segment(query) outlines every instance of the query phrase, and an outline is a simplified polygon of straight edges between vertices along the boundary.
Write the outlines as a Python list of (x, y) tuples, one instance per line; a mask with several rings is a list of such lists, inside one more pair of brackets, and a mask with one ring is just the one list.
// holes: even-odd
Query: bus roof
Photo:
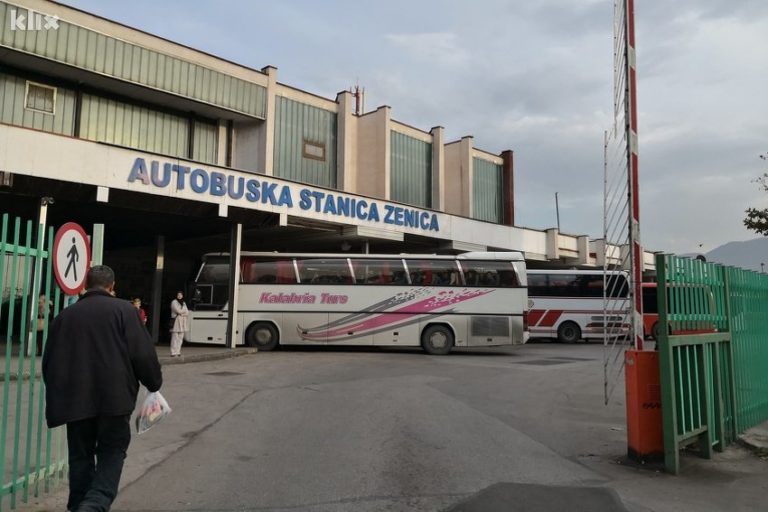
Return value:
[[(514, 251), (502, 252), (469, 252), (457, 255), (413, 254), (367, 254), (345, 253), (289, 253), (261, 252), (241, 251), (241, 257), (288, 258), (357, 258), (364, 259), (405, 258), (444, 259), (449, 260), (453, 259), (464, 260), (476, 260), (525, 261), (521, 252)], [(230, 253), (224, 252), (217, 253), (207, 253), (202, 258), (217, 257), (228, 257)]]

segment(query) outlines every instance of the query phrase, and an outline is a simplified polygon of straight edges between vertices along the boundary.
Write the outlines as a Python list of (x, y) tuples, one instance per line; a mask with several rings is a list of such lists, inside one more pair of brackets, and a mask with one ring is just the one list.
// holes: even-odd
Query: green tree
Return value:
[[(768, 236), (768, 208), (763, 209), (749, 208), (746, 211), (747, 216), (744, 220), (744, 225), (749, 229), (763, 235)], [(754, 181), (759, 184), (763, 191), (768, 192), (768, 171)], [(768, 161), (768, 153), (760, 156), (761, 160)]]

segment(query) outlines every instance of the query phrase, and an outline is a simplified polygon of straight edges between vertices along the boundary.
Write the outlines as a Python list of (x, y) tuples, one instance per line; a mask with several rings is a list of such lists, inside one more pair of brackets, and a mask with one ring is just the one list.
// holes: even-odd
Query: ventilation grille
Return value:
[(510, 323), (507, 317), (479, 316), (471, 318), (471, 336), (494, 337), (498, 336), (507, 337), (510, 335)]

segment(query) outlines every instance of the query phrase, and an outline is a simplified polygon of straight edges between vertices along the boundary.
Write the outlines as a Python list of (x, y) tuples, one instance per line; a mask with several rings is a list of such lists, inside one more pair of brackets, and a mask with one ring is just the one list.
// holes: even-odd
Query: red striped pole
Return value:
[(640, 237), (640, 224), (638, 164), (637, 94), (636, 71), (634, 0), (626, 0), (625, 7), (625, 22), (627, 82), (627, 99), (626, 110), (628, 129), (627, 139), (628, 149), (628, 184), (630, 208), (629, 231), (630, 256), (633, 307), (632, 316), (632, 329), (635, 347), (638, 351), (643, 349), (643, 321), (642, 287), (643, 253)]

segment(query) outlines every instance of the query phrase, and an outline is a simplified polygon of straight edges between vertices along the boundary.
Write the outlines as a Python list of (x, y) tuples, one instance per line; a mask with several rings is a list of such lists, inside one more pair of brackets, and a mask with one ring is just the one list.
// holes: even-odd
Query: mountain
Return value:
[(729, 242), (714, 249), (705, 254), (707, 261), (712, 262), (716, 262), (757, 271), (761, 271), (761, 263), (765, 263), (765, 271), (768, 271), (768, 237), (763, 237), (741, 242)]

